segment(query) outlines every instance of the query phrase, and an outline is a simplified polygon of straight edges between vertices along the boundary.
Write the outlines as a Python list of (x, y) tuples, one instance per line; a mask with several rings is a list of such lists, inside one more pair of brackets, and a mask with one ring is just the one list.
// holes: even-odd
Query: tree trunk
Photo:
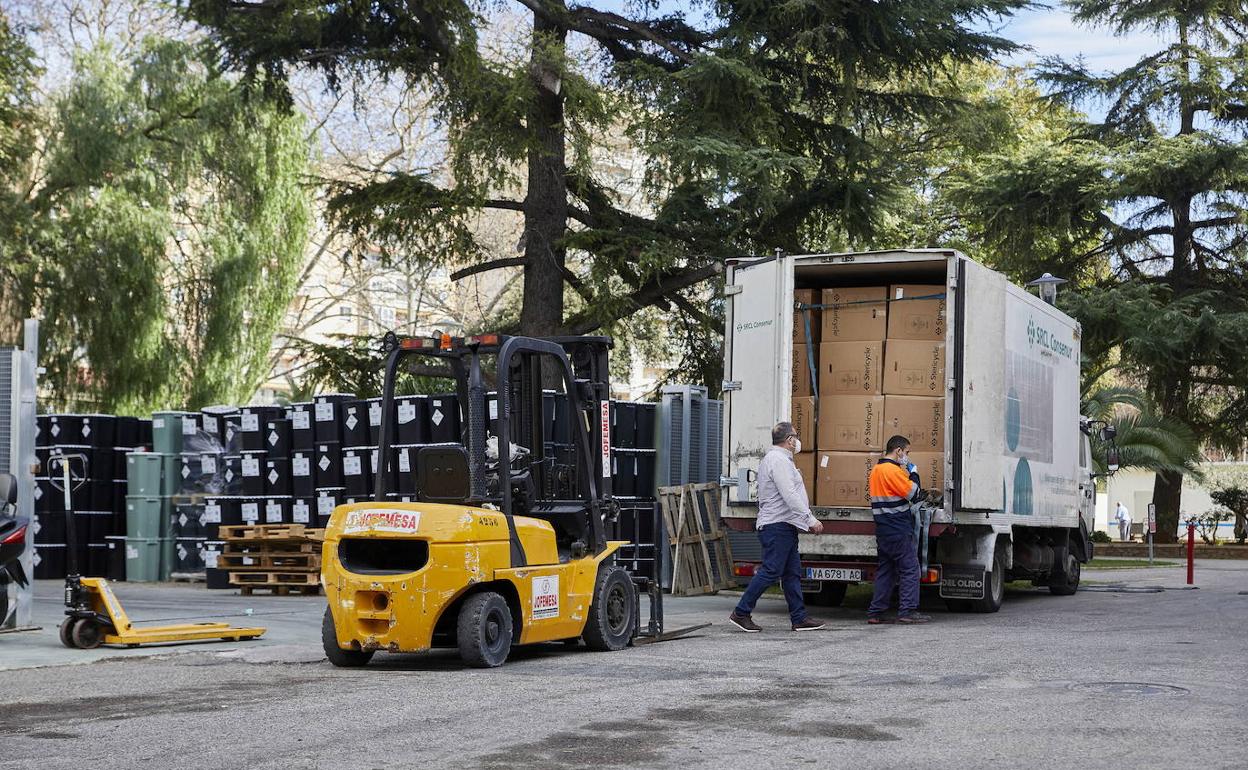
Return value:
[(1183, 477), (1182, 473), (1166, 472), (1158, 472), (1155, 477), (1153, 496), (1153, 502), (1156, 506), (1157, 530), (1155, 541), (1159, 543), (1171, 543), (1178, 542), (1177, 534), (1180, 518)]
[(534, 82), (536, 95), (530, 107), (528, 121), (533, 144), (528, 153), (527, 189), (523, 210), (525, 219), (523, 289), (519, 328), (521, 335), (550, 336), (558, 333), (563, 322), (563, 270), (567, 253), (563, 245), (567, 222), (567, 203), (564, 110), (560, 81), (566, 31), (535, 15), (532, 39), (530, 74)]

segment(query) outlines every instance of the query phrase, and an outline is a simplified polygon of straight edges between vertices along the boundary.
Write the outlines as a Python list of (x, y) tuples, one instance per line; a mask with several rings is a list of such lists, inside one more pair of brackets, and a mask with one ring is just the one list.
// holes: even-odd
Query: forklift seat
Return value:
[(468, 500), (471, 494), (470, 474), (467, 450), (462, 446), (454, 445), (421, 446), (416, 459), (418, 499), (423, 502), (453, 504), (461, 504)]

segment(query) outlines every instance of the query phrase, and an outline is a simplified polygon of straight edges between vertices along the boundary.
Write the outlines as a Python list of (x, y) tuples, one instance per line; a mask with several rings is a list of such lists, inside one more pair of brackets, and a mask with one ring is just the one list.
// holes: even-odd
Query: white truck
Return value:
[[(1080, 415), (1080, 326), (1072, 317), (955, 250), (918, 249), (862, 253), (791, 255), (729, 261), (726, 269), (723, 516), (732, 537), (735, 575), (748, 578), (761, 557), (754, 531), (757, 509), (754, 470), (769, 446), (772, 424), (791, 418), (794, 369), (794, 341), (803, 324), (794, 290), (926, 284), (944, 287), (945, 375), (943, 385), (944, 411), (942, 477), (921, 479), (923, 488), (935, 492), (926, 508), (928, 539), (920, 538), (923, 583), (935, 586), (951, 611), (995, 612), (1001, 605), (1007, 580), (1028, 579), (1062, 596), (1078, 589), (1081, 565), (1091, 559), (1095, 492), (1089, 437), (1095, 426)], [(824, 524), (823, 534), (802, 534), (800, 544), (808, 600), (821, 605), (839, 605), (848, 584), (873, 580), (876, 560), (874, 526), (869, 503), (825, 506), (817, 499), (812, 511)], [(815, 436), (802, 436), (805, 447), (815, 444)], [(1112, 430), (1102, 429), (1101, 438), (1112, 441)]]

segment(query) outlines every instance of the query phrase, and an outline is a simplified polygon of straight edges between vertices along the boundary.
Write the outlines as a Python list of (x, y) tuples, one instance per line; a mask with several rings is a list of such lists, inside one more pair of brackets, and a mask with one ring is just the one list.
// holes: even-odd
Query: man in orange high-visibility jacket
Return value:
[(868, 625), (890, 622), (883, 616), (890, 606), (893, 587), (899, 588), (899, 608), (897, 623), (927, 623), (931, 618), (918, 612), (920, 575), (911, 505), (920, 495), (920, 480), (913, 464), (909, 463), (909, 440), (899, 435), (888, 439), (885, 457), (878, 461), (869, 478), (869, 493), (876, 530), (878, 565), (875, 578), (873, 599), (868, 609)]

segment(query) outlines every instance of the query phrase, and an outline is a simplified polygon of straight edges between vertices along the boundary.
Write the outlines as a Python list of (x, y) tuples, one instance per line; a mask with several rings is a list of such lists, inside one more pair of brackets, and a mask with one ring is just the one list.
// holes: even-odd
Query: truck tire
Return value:
[(336, 667), (361, 667), (367, 664), (373, 656), (374, 651), (355, 650), (343, 649), (339, 647), (334, 623), (331, 611), (327, 606), (323, 617), (322, 630), (322, 637), (323, 649), (330, 663)]
[(1074, 595), (1078, 589), (1081, 573), (1081, 565), (1073, 552), (1067, 548), (1054, 548), (1053, 564), (1048, 583), (1050, 592), (1054, 595), (1061, 596)]
[(994, 613), (1000, 610), (1004, 597), (1004, 584), (1006, 580), (1006, 564), (1004, 548), (1009, 546), (1004, 541), (999, 539), (994, 548), (993, 565), (992, 569), (986, 576), (986, 584), (983, 599), (969, 600), (969, 610), (978, 613)]
[(457, 624), (457, 642), (461, 659), (470, 666), (484, 668), (500, 666), (507, 659), (513, 639), (513, 622), (510, 609), (504, 597), (493, 591), (484, 591), (468, 596), (461, 606)]
[(828, 607), (840, 607), (844, 599), (849, 583), (821, 582), (820, 590), (815, 592), (804, 592), (803, 597), (805, 602), (811, 606)]
[(630, 573), (620, 566), (603, 564), (599, 569), (588, 618), (583, 634), (583, 638), (588, 648), (597, 651), (617, 651), (623, 649), (632, 641), (637, 625), (637, 597)]

